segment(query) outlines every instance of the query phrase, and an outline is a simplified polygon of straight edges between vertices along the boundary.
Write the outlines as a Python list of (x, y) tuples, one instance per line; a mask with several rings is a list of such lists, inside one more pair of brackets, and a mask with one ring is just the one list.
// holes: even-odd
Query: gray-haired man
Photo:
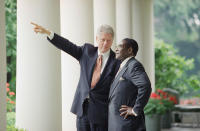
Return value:
[(36, 24), (32, 23), (35, 26), (33, 30), (37, 33), (48, 34), (48, 40), (54, 45), (58, 48), (64, 51), (79, 61), (81, 69), (80, 75), (80, 79), (77, 87), (74, 99), (71, 110), (71, 112), (77, 115), (77, 131), (107, 131), (108, 121), (108, 97), (111, 83), (114, 78), (117, 71), (119, 67), (120, 62), (116, 60), (114, 52), (110, 49), (113, 42), (114, 34), (112, 27), (108, 25), (103, 25), (99, 27), (97, 33), (96, 37), (96, 41), (99, 47), (94, 47), (93, 45), (85, 43), (83, 46), (78, 46), (74, 44), (68, 40), (56, 34), (51, 32), (40, 26)]

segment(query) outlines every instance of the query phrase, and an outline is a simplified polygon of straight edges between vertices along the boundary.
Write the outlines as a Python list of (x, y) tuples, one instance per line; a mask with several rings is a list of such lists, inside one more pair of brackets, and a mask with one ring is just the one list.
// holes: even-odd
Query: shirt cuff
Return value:
[(48, 34), (47, 36), (51, 41), (54, 37), (54, 32), (53, 31), (49, 31), (51, 32), (49, 36)]
[(133, 116), (138, 116), (134, 111), (132, 107), (132, 113), (135, 115)]

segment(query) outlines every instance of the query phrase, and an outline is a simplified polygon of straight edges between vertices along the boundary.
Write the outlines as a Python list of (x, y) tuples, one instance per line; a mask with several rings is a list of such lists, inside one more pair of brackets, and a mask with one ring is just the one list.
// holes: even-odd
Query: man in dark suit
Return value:
[(58, 48), (64, 51), (79, 61), (81, 70), (80, 73), (80, 77), (71, 110), (71, 112), (77, 115), (77, 123), (76, 123), (78, 131), (107, 131), (108, 125), (107, 126), (108, 120), (108, 97), (111, 83), (114, 78), (119, 67), (119, 61), (115, 59), (115, 53), (110, 49), (113, 41), (114, 35), (113, 29), (108, 25), (103, 25), (99, 27), (97, 32), (96, 41), (99, 47), (95, 47), (92, 45), (87, 43), (82, 46), (78, 46), (74, 44), (68, 40), (36, 24), (32, 23), (35, 26), (33, 30), (37, 33), (48, 34), (48, 40), (54, 45)]
[(119, 44), (116, 50), (116, 58), (122, 61), (121, 62), (120, 68), (111, 86), (111, 87), (109, 95), (109, 105), (108, 130), (111, 131), (144, 131), (146, 130), (145, 125), (145, 119), (143, 110), (148, 101), (149, 98), (151, 93), (151, 86), (150, 81), (141, 63), (135, 59), (138, 49), (138, 45), (136, 41), (132, 39), (126, 38), (127, 39), (123, 39), (121, 44)]

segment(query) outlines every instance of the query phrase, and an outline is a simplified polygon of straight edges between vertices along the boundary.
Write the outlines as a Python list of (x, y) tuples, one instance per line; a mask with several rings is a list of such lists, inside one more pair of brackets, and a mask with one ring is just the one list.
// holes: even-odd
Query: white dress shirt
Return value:
[(51, 32), (49, 36), (48, 34), (47, 36), (51, 41), (54, 37), (54, 32), (53, 31), (49, 31)]
[(120, 65), (121, 70), (126, 64), (133, 56), (129, 56), (131, 57), (127, 57)]

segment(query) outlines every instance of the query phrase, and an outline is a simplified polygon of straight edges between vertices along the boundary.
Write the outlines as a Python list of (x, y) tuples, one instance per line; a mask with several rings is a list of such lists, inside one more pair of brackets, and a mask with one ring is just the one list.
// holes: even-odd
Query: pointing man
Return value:
[(77, 131), (107, 131), (108, 115), (108, 97), (111, 83), (119, 67), (119, 61), (116, 60), (114, 52), (110, 49), (113, 42), (114, 36), (114, 32), (112, 28), (108, 25), (103, 25), (98, 28), (96, 36), (96, 41), (99, 47), (94, 47), (93, 45), (86, 43), (82, 46), (78, 46), (66, 39), (34, 23), (32, 23), (34, 26), (34, 30), (36, 33), (47, 34), (48, 36), (48, 40), (55, 46), (60, 49), (64, 51), (76, 59), (80, 64), (80, 77), (72, 105), (71, 112), (77, 115), (77, 121), (76, 123), (77, 127)]

